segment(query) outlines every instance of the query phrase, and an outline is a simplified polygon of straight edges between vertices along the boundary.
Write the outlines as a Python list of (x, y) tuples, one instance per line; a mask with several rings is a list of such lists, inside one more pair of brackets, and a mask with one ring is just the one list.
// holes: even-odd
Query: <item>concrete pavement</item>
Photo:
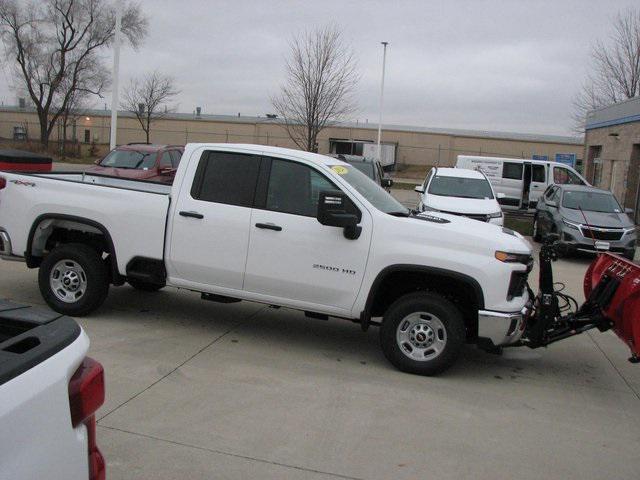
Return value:
[[(340, 320), (323, 321), (307, 319), (301, 313), (249, 303), (221, 304), (200, 301), (198, 294), (170, 289), (147, 295), (125, 286), (112, 289), (104, 306), (93, 315), (79, 320), (91, 339), (90, 354), (105, 366), (108, 399), (99, 413), (98, 441), (107, 461), (108, 479), (256, 478), (277, 479), (364, 478), (500, 479), (504, 478), (623, 479), (636, 478), (640, 467), (640, 367), (627, 363), (628, 351), (612, 333), (591, 332), (541, 350), (513, 349), (498, 357), (467, 347), (458, 365), (440, 377), (426, 378), (399, 373), (388, 364), (379, 349), (376, 328), (364, 333), (354, 324)], [(19, 263), (0, 262), (0, 297), (42, 305), (35, 273)], [(581, 281), (589, 259), (573, 259), (556, 262), (556, 280), (567, 282), (569, 292), (580, 297)]]

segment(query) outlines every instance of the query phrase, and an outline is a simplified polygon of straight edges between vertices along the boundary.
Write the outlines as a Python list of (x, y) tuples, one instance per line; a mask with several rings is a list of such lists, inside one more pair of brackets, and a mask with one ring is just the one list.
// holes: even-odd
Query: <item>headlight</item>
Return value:
[(498, 211), (498, 212), (488, 214), (487, 217), (490, 218), (502, 218), (502, 211)]
[(637, 232), (637, 227), (633, 226), (635, 227), (626, 228), (624, 231), (624, 235), (629, 235), (633, 234)]
[(581, 225), (576, 223), (571, 222), (563, 218), (562, 220), (564, 224), (568, 227), (573, 229), (578, 230), (580, 229)]

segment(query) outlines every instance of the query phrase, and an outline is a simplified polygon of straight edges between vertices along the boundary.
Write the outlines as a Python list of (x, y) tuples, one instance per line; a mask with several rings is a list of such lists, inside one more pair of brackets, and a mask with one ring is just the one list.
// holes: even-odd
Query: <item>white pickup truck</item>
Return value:
[(39, 286), (44, 299), (56, 311), (71, 315), (86, 315), (101, 305), (111, 285), (129, 284), (141, 290), (155, 290), (167, 285), (201, 292), (204, 299), (225, 302), (247, 300), (302, 310), (312, 318), (340, 317), (360, 323), (363, 329), (379, 324), (382, 352), (400, 370), (422, 374), (436, 374), (454, 363), (465, 340), (489, 348), (516, 343), (524, 330), (523, 312), (528, 302), (526, 279), (532, 265), (531, 246), (519, 234), (504, 228), (446, 214), (417, 214), (406, 208), (358, 170), (335, 158), (276, 147), (224, 144), (188, 144), (172, 186), (77, 173), (18, 174), (0, 172), (0, 256), (26, 261), (28, 268), (39, 268)]
[(0, 479), (42, 479), (61, 480), (76, 479), (105, 480), (105, 462), (96, 444), (95, 412), (104, 401), (104, 381), (102, 365), (86, 356), (90, 341), (78, 324), (72, 319), (48, 310), (33, 308), (0, 299)]

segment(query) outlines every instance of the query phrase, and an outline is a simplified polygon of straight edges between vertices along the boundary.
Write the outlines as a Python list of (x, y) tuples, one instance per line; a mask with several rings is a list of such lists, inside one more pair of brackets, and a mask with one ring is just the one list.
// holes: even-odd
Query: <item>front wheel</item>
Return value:
[(405, 372), (422, 375), (436, 375), (450, 367), (457, 359), (463, 346), (465, 335), (465, 326), (461, 313), (455, 305), (440, 295), (432, 293), (415, 293), (403, 296), (391, 305), (384, 316), (380, 331), (380, 341), (384, 355), (398, 369)]
[(98, 252), (84, 244), (65, 244), (55, 248), (45, 257), (40, 266), (38, 277), (39, 288), (46, 303), (55, 311), (64, 314), (74, 316), (83, 316), (97, 309), (104, 301), (107, 295), (109, 287), (109, 271)]

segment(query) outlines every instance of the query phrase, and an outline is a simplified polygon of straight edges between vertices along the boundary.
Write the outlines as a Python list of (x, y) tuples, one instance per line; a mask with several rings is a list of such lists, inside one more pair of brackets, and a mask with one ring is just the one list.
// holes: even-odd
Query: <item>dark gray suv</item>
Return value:
[(611, 192), (588, 186), (565, 184), (567, 185), (551, 185), (539, 199), (534, 218), (534, 240), (539, 242), (546, 233), (557, 233), (563, 245), (570, 251), (610, 251), (619, 253), (630, 259), (634, 259), (637, 236), (636, 227), (627, 214), (632, 212), (622, 208)]

